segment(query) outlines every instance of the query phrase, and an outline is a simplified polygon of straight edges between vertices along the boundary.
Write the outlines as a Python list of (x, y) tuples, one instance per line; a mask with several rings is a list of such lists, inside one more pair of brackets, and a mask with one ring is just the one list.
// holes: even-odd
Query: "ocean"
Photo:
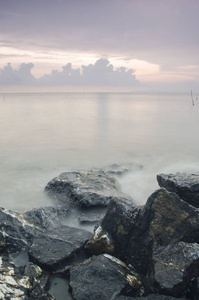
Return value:
[(44, 189), (47, 183), (54, 177), (65, 171), (81, 169), (86, 170), (94, 168), (101, 168), (114, 164), (136, 164), (134, 168), (128, 173), (119, 178), (123, 191), (131, 195), (137, 205), (143, 205), (152, 192), (158, 188), (156, 175), (160, 173), (189, 172), (195, 172), (199, 170), (199, 100), (194, 99), (196, 105), (192, 105), (190, 94), (162, 94), (108, 93), (30, 93), (16, 94), (0, 94), (0, 206), (17, 211), (24, 211), (36, 207), (54, 204), (45, 194)]

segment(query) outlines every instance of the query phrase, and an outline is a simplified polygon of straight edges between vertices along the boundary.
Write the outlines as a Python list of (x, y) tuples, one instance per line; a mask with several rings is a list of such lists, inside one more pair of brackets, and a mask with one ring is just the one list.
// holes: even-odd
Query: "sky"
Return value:
[(98, 0), (0, 0), (0, 92), (31, 91), (113, 91), (144, 91), (187, 92), (191, 90), (199, 92), (199, 0)]

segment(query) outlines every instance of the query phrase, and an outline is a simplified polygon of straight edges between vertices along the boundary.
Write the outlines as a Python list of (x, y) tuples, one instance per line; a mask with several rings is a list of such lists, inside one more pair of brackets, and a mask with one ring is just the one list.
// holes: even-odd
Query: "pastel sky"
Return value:
[(0, 0), (0, 91), (53, 90), (77, 90), (81, 89), (88, 90), (113, 89), (133, 91), (169, 91), (188, 92), (192, 90), (199, 92), (199, 0), (99, 0)]

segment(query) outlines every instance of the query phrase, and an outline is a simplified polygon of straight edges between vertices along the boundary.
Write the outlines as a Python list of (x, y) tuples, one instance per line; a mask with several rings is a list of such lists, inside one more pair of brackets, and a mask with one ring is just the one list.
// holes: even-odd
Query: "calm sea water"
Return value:
[(0, 206), (15, 210), (22, 211), (43, 205), (52, 205), (51, 201), (43, 193), (44, 188), (48, 181), (62, 172), (73, 169), (88, 169), (96, 167), (103, 167), (115, 163), (135, 163), (143, 165), (142, 169), (131, 172), (120, 179), (124, 191), (130, 194), (138, 204), (143, 204), (154, 190), (158, 188), (155, 175), (161, 172), (198, 171), (199, 161), (199, 100), (192, 105), (190, 95), (182, 95), (114, 93), (58, 93), (56, 94), (0, 94)]

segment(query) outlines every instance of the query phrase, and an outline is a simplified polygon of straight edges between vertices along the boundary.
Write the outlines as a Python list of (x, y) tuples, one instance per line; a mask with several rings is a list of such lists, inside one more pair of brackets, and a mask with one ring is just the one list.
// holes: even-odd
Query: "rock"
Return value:
[(62, 226), (44, 234), (42, 233), (33, 238), (31, 244), (28, 248), (28, 252), (32, 260), (41, 266), (49, 270), (53, 270), (60, 266), (65, 261), (69, 259), (84, 247), (85, 243), (92, 237), (92, 233), (85, 230), (66, 226)]
[(135, 206), (132, 202), (125, 199), (121, 199), (119, 201), (112, 199), (109, 204), (106, 215), (95, 229), (93, 238), (87, 243), (87, 248), (96, 253), (109, 253), (119, 258), (128, 264), (132, 264), (140, 274), (146, 274), (148, 265), (149, 256), (151, 255), (152, 243), (149, 233), (150, 212), (146, 214), (142, 208)]
[(38, 227), (43, 230), (52, 230), (63, 225), (67, 225), (67, 219), (69, 215), (69, 211), (66, 207), (60, 206), (47, 206), (45, 207), (35, 208), (31, 210), (27, 211), (23, 214), (23, 218), (37, 228)]
[(49, 269), (53, 269), (61, 264), (64, 260), (68, 259), (77, 252), (81, 250), (86, 242), (92, 237), (92, 233), (82, 229), (73, 228), (64, 225), (66, 214), (67, 216), (67, 210), (55, 207), (46, 207), (48, 208), (35, 209), (29, 212), (22, 214), (17, 213), (3, 209), (0, 209), (1, 223), (1, 229), (0, 233), (3, 239), (1, 243), (1, 247), (6, 250), (9, 255), (17, 255), (22, 252), (27, 251), (32, 260), (43, 267)]
[(199, 173), (190, 174), (186, 173), (178, 173), (174, 174), (161, 174), (157, 175), (157, 180), (160, 186), (165, 188), (169, 191), (171, 192), (175, 192), (180, 198), (192, 205), (196, 207), (199, 207)]
[(118, 198), (126, 196), (127, 198), (131, 198), (130, 197), (122, 193), (120, 185), (115, 178), (109, 176), (108, 174), (101, 170), (90, 170), (92, 171), (85, 172), (81, 171), (77, 172), (66, 172), (61, 174), (57, 177), (53, 179), (49, 182), (45, 188), (46, 193), (53, 198), (56, 202), (64, 204), (68, 207), (75, 206), (84, 208), (87, 207), (106, 207), (113, 196)]
[(113, 164), (102, 169), (104, 171), (110, 175), (119, 176), (123, 175), (131, 171), (135, 171), (139, 170), (143, 168), (143, 166), (135, 164), (136, 163), (126, 163), (122, 164)]
[(54, 270), (59, 267), (63, 267), (62, 263), (70, 259), (79, 252), (84, 251), (83, 248), (86, 242), (92, 237), (92, 233), (86, 231), (78, 228), (74, 228), (64, 225), (68, 212), (66, 208), (56, 207), (43, 208), (35, 209), (25, 213), (18, 213), (4, 209), (0, 209), (0, 243), (1, 253), (8, 262), (15, 264), (15, 268), (21, 279), (24, 276), (30, 278), (29, 286), (21, 287), (15, 279), (16, 283), (11, 284), (14, 290), (11, 289), (9, 282), (14, 282), (12, 278), (1, 275), (3, 282), (0, 291), (6, 295), (18, 295), (21, 297), (27, 293), (32, 296), (29, 298), (24, 298), (24, 300), (42, 299), (45, 300), (54, 299), (49, 296), (45, 299), (46, 284), (44, 276), (37, 278), (36, 275), (29, 266), (31, 262), (38, 265), (47, 270)]
[(24, 268), (18, 268), (12, 263), (8, 261), (8, 258), (0, 256), (0, 299), (8, 299), (41, 300), (50, 300), (54, 299), (50, 294), (46, 292), (46, 287), (48, 276), (37, 266), (31, 263), (30, 263)]
[(5, 246), (1, 246), (7, 249), (11, 253), (15, 253), (24, 249), (27, 247), (28, 243), (27, 241), (30, 239), (34, 230), (37, 230), (33, 225), (28, 223), (24, 218), (23, 214), (18, 213), (13, 211), (2, 208), (0, 208), (0, 233), (3, 239), (0, 243)]
[(163, 189), (159, 189), (150, 196), (144, 207), (137, 207), (125, 199), (121, 201), (110, 200), (106, 215), (95, 229), (93, 238), (87, 243), (87, 248), (95, 253), (109, 253), (119, 258), (128, 264), (132, 265), (139, 274), (150, 277), (153, 253), (153, 247), (164, 246), (181, 241), (189, 243), (199, 243), (199, 210), (180, 199), (175, 193), (170, 193)]
[(164, 189), (160, 189), (155, 192), (149, 197), (145, 206), (145, 210), (149, 210), (152, 217), (152, 219), (149, 225), (150, 230), (149, 233), (153, 240), (153, 245), (156, 246), (161, 245), (159, 246), (165, 245), (164, 246), (181, 241), (192, 243), (199, 243), (199, 209), (196, 208), (190, 205), (178, 197), (177, 194), (168, 192)]
[(25, 249), (32, 243), (32, 239), (37, 236), (46, 235), (47, 232), (55, 228), (60, 227), (64, 224), (64, 220), (59, 215), (65, 215), (65, 210), (60, 208), (53, 207), (53, 208), (48, 207), (44, 208), (35, 209), (31, 211), (24, 213), (19, 213), (9, 210), (2, 208), (0, 210), (0, 233), (3, 239), (1, 242), (1, 247), (5, 247), (9, 253), (16, 253)]
[(72, 290), (72, 294), (75, 300), (81, 300), (85, 299), (90, 300), (94, 300), (99, 299), (108, 300), (113, 299), (119, 294), (127, 290), (131, 289), (132, 294), (136, 295), (140, 293), (140, 290), (142, 286), (140, 277), (134, 272), (129, 269), (124, 263), (112, 256), (105, 254), (89, 259), (71, 269), (70, 284)]
[[(171, 244), (166, 247), (161, 246), (156, 249), (155, 248), (153, 252), (154, 272), (154, 276), (155, 280), (159, 287), (159, 293), (168, 294), (173, 295), (177, 297), (183, 296), (185, 292), (190, 285), (191, 281), (192, 281), (199, 276), (199, 271), (198, 267), (199, 263), (199, 244), (193, 243), (188, 243), (180, 242), (175, 244)], [(192, 294), (192, 299), (196, 299), (196, 293)]]
[[(199, 298), (199, 209), (197, 205), (197, 195), (198, 191), (197, 174), (158, 175), (159, 181), (168, 189), (162, 188), (154, 192), (148, 199), (144, 206), (136, 206), (131, 198), (121, 192), (121, 188), (117, 181), (102, 170), (96, 170), (85, 172), (67, 172), (52, 180), (46, 187), (46, 191), (64, 204), (63, 206), (43, 207), (22, 213), (15, 212), (0, 208), (0, 299), (46, 300), (54, 299), (46, 290), (54, 290), (57, 281), (52, 281), (50, 287), (49, 272), (55, 277), (61, 275), (66, 291), (67, 287), (66, 277), (69, 278), (74, 300), (88, 299), (115, 299), (122, 300), (133, 299), (150, 300), (188, 299), (195, 300)], [(83, 213), (79, 219), (80, 223), (98, 222), (93, 234), (87, 231), (67, 226), (73, 216), (77, 217), (79, 213)], [(105, 210), (105, 216), (99, 221), (99, 214), (103, 214)], [(98, 255), (88, 259), (93, 253)]]
[(70, 259), (70, 260), (67, 265), (63, 265), (62, 267), (57, 269), (54, 271), (53, 272), (54, 274), (60, 277), (63, 277), (69, 279), (70, 277), (70, 269), (76, 265), (76, 264), (81, 263), (85, 260), (89, 258), (90, 258), (90, 256), (88, 252), (84, 251), (84, 249), (83, 249), (79, 251)]

